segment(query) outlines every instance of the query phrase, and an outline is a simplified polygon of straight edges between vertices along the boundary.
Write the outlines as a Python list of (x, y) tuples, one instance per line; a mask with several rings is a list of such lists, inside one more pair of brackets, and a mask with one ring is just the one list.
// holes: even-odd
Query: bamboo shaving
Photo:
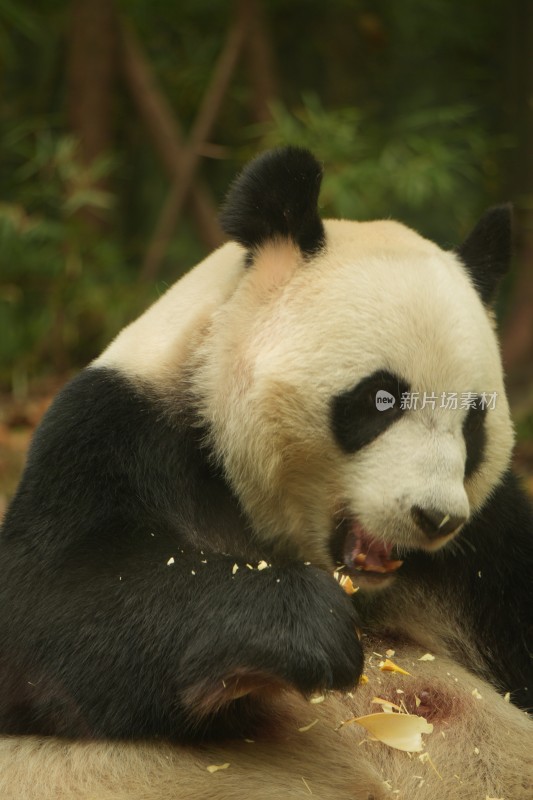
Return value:
[(381, 671), (389, 671), (394, 672), (405, 675), (409, 676), (412, 674), (397, 665), (389, 659), (385, 659), (387, 660), (380, 662), (378, 666)]
[(211, 773), (214, 773), (221, 770), (227, 769), (230, 765), (230, 763), (229, 762), (221, 765), (211, 765), (207, 767), (207, 771)]
[(385, 713), (393, 713), (393, 709), (401, 713), (402, 708), (398, 705), (388, 700), (378, 697), (374, 697), (371, 701), (372, 704), (376, 704), (381, 705)]
[(317, 724), (319, 720), (317, 718), (309, 724), (305, 726), (298, 728), (299, 733), (300, 732), (306, 732), (308, 731)]
[(416, 715), (392, 713), (377, 713), (344, 721), (340, 726), (354, 723), (363, 727), (377, 740), (395, 749), (411, 753), (421, 752), (424, 750), (421, 734), (430, 734), (433, 730), (433, 725), (429, 723), (423, 718)]
[(350, 596), (359, 591), (359, 587), (354, 584), (350, 576), (346, 575), (341, 575), (337, 569), (334, 573), (334, 577), (338, 582), (345, 592)]
[(439, 778), (441, 780), (443, 780), (442, 776), (437, 769), (430, 756), (428, 752), (424, 752), (418, 756), (419, 760), (423, 763), (428, 763)]

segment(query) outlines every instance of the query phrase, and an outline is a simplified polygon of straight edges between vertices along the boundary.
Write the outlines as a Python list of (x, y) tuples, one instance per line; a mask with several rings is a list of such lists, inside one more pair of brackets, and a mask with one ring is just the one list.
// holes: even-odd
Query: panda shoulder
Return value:
[(245, 250), (235, 242), (228, 242), (211, 254), (175, 283), (137, 319), (121, 331), (102, 354), (92, 363), (92, 367), (111, 367), (133, 379), (159, 385), (170, 376), (174, 378), (185, 361), (192, 345), (205, 327), (214, 311), (231, 296), (243, 272)]

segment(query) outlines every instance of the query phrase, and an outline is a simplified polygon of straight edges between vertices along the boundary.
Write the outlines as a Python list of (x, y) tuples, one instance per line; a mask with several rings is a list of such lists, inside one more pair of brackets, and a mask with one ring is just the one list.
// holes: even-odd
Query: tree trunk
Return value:
[(246, 63), (252, 92), (250, 106), (252, 120), (258, 123), (267, 123), (272, 120), (271, 105), (278, 94), (278, 83), (274, 52), (270, 32), (261, 0), (248, 0), (251, 10), (251, 16), (250, 31), (245, 44), (245, 51)]
[[(112, 109), (116, 54), (116, 24), (113, 0), (72, 0), (70, 10), (70, 21), (68, 35), (67, 81), (67, 115), (70, 128), (80, 143), (80, 155), (84, 164), (90, 167), (94, 160), (112, 150)], [(90, 218), (97, 226), (100, 221), (96, 213), (91, 213)], [(105, 188), (105, 178), (97, 181), (98, 188)]]
[(504, 363), (510, 375), (511, 386), (515, 383), (521, 393), (525, 388), (524, 382), (529, 382), (533, 389), (533, 104), (531, 100), (533, 92), (533, 7), (530, 0), (515, 0), (509, 7), (511, 38), (509, 51), (510, 55), (510, 128), (517, 132), (517, 145), (510, 168), (510, 193), (516, 204), (517, 273), (504, 326), (502, 346)]

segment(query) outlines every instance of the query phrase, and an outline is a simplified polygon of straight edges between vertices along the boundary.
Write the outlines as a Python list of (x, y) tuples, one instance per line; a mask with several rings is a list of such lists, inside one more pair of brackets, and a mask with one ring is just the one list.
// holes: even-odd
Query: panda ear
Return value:
[(458, 249), (457, 253), (469, 272), (475, 287), (485, 305), (489, 306), (494, 299), (500, 281), (508, 270), (510, 264), (512, 248), (512, 206), (508, 204), (489, 209), (481, 218), (463, 243)]
[(322, 176), (322, 167), (310, 152), (301, 148), (289, 146), (265, 152), (248, 164), (230, 187), (220, 218), (223, 229), (232, 238), (252, 252), (272, 240), (291, 239), (306, 257), (317, 253), (324, 244), (324, 230), (317, 205)]

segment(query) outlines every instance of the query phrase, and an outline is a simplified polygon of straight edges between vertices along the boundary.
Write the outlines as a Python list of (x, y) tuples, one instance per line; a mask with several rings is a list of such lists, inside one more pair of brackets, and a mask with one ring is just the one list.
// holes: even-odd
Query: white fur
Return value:
[[(378, 667), (380, 656), (371, 655), (365, 671), (370, 680), (350, 697), (334, 694), (316, 706), (293, 694), (280, 695), (272, 711), (279, 714), (278, 735), (274, 738), (198, 747), (179, 747), (161, 743), (145, 744), (72, 742), (30, 737), (5, 737), (0, 740), (0, 797), (4, 800), (201, 800), (294, 800), (312, 797), (318, 800), (412, 800), (484, 800), (488, 797), (509, 800), (530, 800), (533, 795), (533, 726), (523, 713), (503, 700), (491, 687), (440, 656), (433, 662), (418, 662), (424, 651), (415, 647), (400, 647), (393, 659), (411, 673), (411, 677), (381, 672)], [(434, 711), (434, 732), (424, 737), (426, 757), (394, 750), (382, 743), (369, 741), (365, 731), (354, 723), (337, 728), (344, 720), (382, 710), (372, 701), (375, 696), (405, 705), (411, 713), (420, 697), (426, 702), (425, 692)], [(367, 642), (366, 649), (384, 654), (387, 642)], [(210, 774), (206, 767), (230, 763), (229, 768)], [(315, 720), (319, 720), (310, 730), (299, 731)]]
[(93, 362), (93, 366), (116, 368), (133, 379), (164, 388), (177, 382), (182, 367), (186, 362), (199, 334), (208, 323), (215, 309), (225, 302), (234, 290), (242, 274), (244, 257), (244, 249), (231, 241), (215, 251), (177, 282), (139, 318), (122, 330), (102, 354)]
[[(260, 536), (291, 536), (305, 558), (330, 567), (326, 544), (334, 511), (347, 505), (368, 531), (400, 546), (432, 546), (411, 521), (410, 506), (436, 507), (453, 516), (468, 516), (481, 506), (509, 463), (513, 437), (493, 320), (481, 303), (458, 259), (399, 223), (387, 221), (364, 223), (325, 221), (327, 241), (324, 253), (306, 263), (295, 246), (283, 240), (267, 244), (246, 270), (243, 249), (232, 243), (221, 247), (176, 284), (142, 316), (119, 334), (93, 366), (111, 366), (167, 395), (173, 395), (183, 373), (190, 373), (204, 414), (213, 431), (213, 443)], [(333, 440), (329, 423), (330, 397), (347, 389), (377, 369), (388, 369), (408, 381), (415, 392), (497, 392), (496, 408), (486, 414), (487, 446), (481, 469), (463, 484), (465, 447), (461, 430), (466, 410), (425, 409), (409, 412), (371, 445), (352, 456), (343, 455)]]
[[(290, 536), (299, 543), (303, 555), (321, 564), (329, 564), (326, 542), (335, 508), (347, 504), (368, 531), (398, 545), (429, 546), (408, 515), (412, 505), (436, 507), (451, 515), (467, 516), (480, 507), (508, 465), (513, 439), (498, 347), (491, 320), (457, 258), (396, 222), (325, 222), (327, 241), (324, 253), (306, 263), (297, 252), (281, 242), (268, 245), (228, 299), (213, 315), (212, 322), (195, 358), (194, 385), (213, 433), (213, 441), (233, 484), (261, 535)], [(463, 484), (465, 447), (461, 430), (466, 410), (424, 409), (408, 413), (370, 446), (351, 456), (344, 455), (334, 442), (329, 425), (330, 399), (380, 368), (395, 372), (418, 392), (497, 392), (496, 408), (486, 414), (487, 445), (481, 469)]]

